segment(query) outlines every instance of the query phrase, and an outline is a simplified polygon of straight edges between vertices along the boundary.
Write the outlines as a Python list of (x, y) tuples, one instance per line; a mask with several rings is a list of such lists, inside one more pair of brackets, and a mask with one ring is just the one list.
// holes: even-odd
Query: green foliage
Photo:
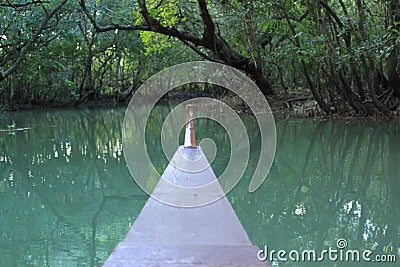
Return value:
[[(164, 1), (161, 2), (156, 0), (146, 1), (149, 12), (151, 16), (159, 21), (163, 26), (168, 27), (174, 26), (179, 22), (178, 15), (178, 8), (177, 4), (178, 0)], [(140, 37), (145, 47), (145, 56), (150, 56), (162, 52), (164, 49), (171, 48), (176, 45), (176, 41), (167, 36), (152, 32), (148, 31), (140, 31)], [(132, 11), (132, 16), (136, 19), (136, 23), (139, 24), (143, 21), (139, 11)]]
[[(262, 1), (217, 0), (207, 2), (209, 12), (213, 20), (217, 34), (223, 38), (232, 50), (258, 65), (278, 93), (294, 92), (301, 87), (303, 93), (309, 93), (308, 88), (325, 88), (314, 93), (335, 110), (353, 108), (360, 109), (352, 99), (362, 102), (373, 102), (375, 106), (370, 108), (395, 108), (395, 102), (388, 86), (389, 74), (399, 73), (399, 59), (394, 68), (388, 63), (390, 59), (398, 58), (400, 41), (400, 22), (387, 16), (390, 7), (381, 1), (306, 1), (302, 0)], [(27, 103), (37, 100), (47, 100), (74, 101), (89, 91), (97, 97), (101, 95), (111, 95), (126, 90), (132, 82), (136, 85), (157, 71), (173, 64), (198, 59), (198, 55), (189, 49), (176, 38), (153, 32), (151, 28), (147, 31), (117, 31), (97, 32), (79, 5), (79, 1), (68, 1), (61, 11), (54, 16), (14, 73), (5, 81), (0, 83), (0, 103), (14, 102)], [(12, 8), (0, 6), (0, 17), (2, 21), (0, 37), (0, 67), (2, 72), (12, 65), (23, 46), (27, 43), (46, 15), (44, 7), (49, 10), (58, 3), (53, 1), (38, 5), (29, 5), (23, 8)], [(163, 26), (201, 38), (204, 30), (204, 23), (200, 15), (197, 1), (173, 0), (166, 1), (148, 0), (146, 4), (149, 14)], [(88, 12), (93, 15), (100, 26), (124, 25), (133, 26), (145, 23), (137, 0), (108, 1), (85, 0)], [(197, 46), (198, 51), (207, 54), (210, 58), (219, 57), (203, 47)], [(359, 95), (366, 91), (364, 98)], [(309, 79), (305, 79), (307, 71)], [(378, 87), (375, 92), (370, 90)]]
[(141, 31), (140, 33), (140, 37), (145, 46), (145, 56), (149, 56), (160, 53), (164, 49), (173, 47), (173, 42), (169, 41), (172, 39), (170, 37), (156, 33), (145, 31)]

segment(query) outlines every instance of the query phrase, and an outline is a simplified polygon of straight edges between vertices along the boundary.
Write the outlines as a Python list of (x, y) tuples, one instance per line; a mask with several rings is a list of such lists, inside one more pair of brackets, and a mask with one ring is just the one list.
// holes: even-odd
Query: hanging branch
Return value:
[(43, 30), (45, 29), (47, 24), (52, 17), (56, 14), (67, 1), (68, 0), (62, 0), (54, 9), (50, 11), (44, 19), (39, 27), (34, 33), (33, 35), (22, 49), (21, 49), (19, 54), (15, 61), (8, 69), (4, 71), (0, 69), (0, 81), (2, 81), (15, 71), (31, 47), (35, 44)]
[(0, 7), (4, 7), (11, 8), (17, 11), (22, 11), (20, 10), (26, 9), (33, 5), (40, 5), (45, 3), (49, 3), (49, 1), (35, 0), (29, 2), (21, 3), (12, 3), (11, 1), (7, 0), (5, 1), (0, 2)]
[[(179, 29), (173, 26), (165, 26), (158, 20), (153, 17), (148, 10), (145, 0), (138, 0), (139, 11), (143, 18), (142, 23), (137, 25), (123, 25), (116, 23), (104, 26), (98, 24), (94, 15), (91, 14), (87, 8), (85, 0), (80, 0), (80, 5), (86, 15), (94, 26), (97, 32), (103, 32), (116, 30), (133, 31), (149, 31), (177, 38), (199, 55), (207, 60), (218, 61), (244, 71), (257, 82), (256, 83), (264, 94), (269, 95), (274, 94), (272, 87), (269, 82), (265, 77), (261, 69), (250, 59), (234, 51), (220, 34), (216, 32), (213, 20), (208, 10), (207, 3), (205, 0), (197, 0), (199, 11), (203, 25), (203, 32), (202, 36), (197, 36), (197, 34)], [(215, 59), (201, 51), (199, 47), (205, 48), (215, 55)]]

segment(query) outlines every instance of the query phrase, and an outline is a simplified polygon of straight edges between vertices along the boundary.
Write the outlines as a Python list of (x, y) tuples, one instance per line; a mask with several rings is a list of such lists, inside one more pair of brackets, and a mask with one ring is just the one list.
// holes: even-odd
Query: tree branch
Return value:
[(149, 14), (146, 4), (144, 0), (138, 0), (140, 9), (140, 12), (145, 20), (145, 24), (135, 25), (127, 25), (113, 24), (105, 26), (100, 26), (97, 22), (93, 15), (89, 12), (86, 6), (85, 0), (81, 0), (80, 5), (86, 15), (94, 26), (97, 32), (104, 32), (117, 30), (128, 31), (149, 31), (158, 33), (178, 38), (180, 40), (185, 40), (199, 46), (203, 46), (202, 39), (192, 35), (185, 31), (180, 31), (173, 27), (166, 27), (162, 25)]
[(156, 5), (158, 6), (155, 6), (155, 10), (156, 9), (160, 8), (163, 3), (163, 0), (159, 0), (161, 1)]
[[(98, 25), (95, 16), (90, 13), (87, 8), (84, 0), (80, 0), (80, 4), (83, 10), (97, 31), (101, 32), (119, 29), (120, 30), (133, 31), (138, 30), (154, 32), (177, 38), (199, 55), (205, 59), (221, 62), (244, 71), (256, 80), (257, 85), (261, 88), (262, 92), (266, 94), (273, 94), (272, 88), (267, 79), (263, 76), (262, 69), (250, 60), (232, 49), (223, 37), (216, 33), (213, 20), (208, 10), (206, 0), (197, 0), (198, 5), (204, 28), (203, 36), (199, 37), (194, 33), (181, 30), (173, 26), (163, 26), (160, 21), (153, 17), (148, 10), (145, 0), (137, 0), (143, 20), (142, 24), (138, 25), (130, 25), (126, 26), (115, 24), (104, 26)], [(217, 59), (215, 59), (202, 52), (198, 47), (202, 47), (209, 50), (215, 55)]]
[(198, 4), (200, 12), (201, 17), (204, 25), (203, 40), (206, 43), (210, 49), (213, 49), (215, 45), (215, 27), (212, 19), (208, 11), (207, 4), (205, 0), (198, 0)]
[(343, 29), (344, 27), (344, 25), (336, 13), (325, 1), (321, 0), (318, 1), (326, 10), (334, 19), (340, 28)]
[(224, 64), (226, 64), (223, 61), (213, 58), (209, 56), (196, 47), (190, 43), (184, 40), (181, 41), (186, 45), (201, 57), (205, 59), (210, 61), (219, 63)]
[(18, 66), (21, 62), (31, 47), (38, 39), (43, 30), (45, 29), (47, 24), (52, 17), (53, 17), (55, 13), (59, 11), (63, 5), (68, 1), (66, 0), (62, 0), (54, 9), (49, 12), (40, 25), (40, 26), (33, 35), (23, 48), (21, 50), (17, 58), (13, 64), (5, 71), (0, 70), (0, 81), (2, 81), (16, 70)]
[(88, 18), (94, 27), (97, 33), (98, 32), (103, 32), (119, 30), (127, 31), (144, 30), (149, 30), (147, 26), (141, 25), (125, 25), (115, 24), (104, 26), (99, 26), (94, 16), (89, 11), (86, 6), (86, 4), (85, 0), (80, 0), (80, 5), (85, 14)]
[(26, 8), (32, 5), (37, 5), (45, 3), (49, 3), (49, 1), (35, 0), (29, 2), (21, 3), (11, 3), (11, 2), (7, 0), (0, 3), (0, 7), (7, 7), (12, 8), (16, 10), (19, 10), (23, 8)]

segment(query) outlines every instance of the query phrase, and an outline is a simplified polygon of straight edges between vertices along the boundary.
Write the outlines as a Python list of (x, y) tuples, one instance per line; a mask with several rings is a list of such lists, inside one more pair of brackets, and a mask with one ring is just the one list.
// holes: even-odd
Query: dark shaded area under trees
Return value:
[[(0, 105), (7, 107), (58, 104), (79, 104), (91, 100), (113, 99), (118, 102), (125, 102), (143, 81), (161, 69), (178, 63), (202, 59), (228, 64), (242, 71), (252, 78), (265, 95), (282, 100), (290, 107), (292, 99), (309, 99), (314, 98), (322, 112), (329, 113), (369, 115), (379, 113), (386, 115), (398, 109), (400, 94), (400, 65), (399, 61), (400, 25), (400, 2), (396, 0), (281, 1), (197, 0), (133, 0), (123, 1), (61, 0), (57, 1), (35, 0), (26, 1), (8, 0), (0, 2)], [(194, 94), (200, 89), (193, 87)]]

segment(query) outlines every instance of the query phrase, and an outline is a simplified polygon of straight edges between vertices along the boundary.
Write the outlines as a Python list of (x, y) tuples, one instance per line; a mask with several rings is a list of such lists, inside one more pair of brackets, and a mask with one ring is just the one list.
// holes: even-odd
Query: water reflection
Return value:
[[(0, 116), (0, 266), (38, 265), (43, 266), (98, 266), (102, 264), (118, 242), (122, 240), (146, 201), (147, 197), (133, 181), (126, 167), (122, 152), (121, 129), (125, 108), (75, 109), (22, 112)], [(299, 120), (277, 120), (277, 150), (274, 164), (267, 179), (259, 190), (252, 194), (247, 192), (250, 179), (258, 160), (260, 138), (256, 123), (252, 117), (246, 115), (241, 117), (248, 130), (252, 152), (249, 166), (244, 177), (228, 197), (253, 242), (262, 247), (267, 244), (272, 249), (321, 249), (335, 245), (338, 238), (345, 238), (351, 248), (361, 249), (368, 248), (380, 253), (398, 254), (400, 237), (400, 167), (400, 129), (398, 125)], [(217, 175), (223, 172), (230, 155), (229, 139), (221, 125), (205, 119), (195, 123), (198, 140), (209, 137), (215, 141), (218, 150), (215, 160), (212, 165)], [(167, 165), (160, 142), (161, 125), (173, 105), (161, 105), (156, 107), (150, 119), (152, 123), (147, 125), (146, 140), (150, 155), (158, 171), (162, 172)], [(333, 265), (326, 261), (325, 266)]]
[[(0, 133), (0, 234), (0, 266), (36, 265), (43, 266), (100, 265), (114, 247), (125, 235), (146, 200), (146, 195), (136, 187), (127, 170), (122, 156), (121, 133), (121, 119), (125, 109), (103, 109), (99, 110), (84, 109), (72, 110), (23, 112), (2, 116), (0, 129), (10, 130)], [(33, 127), (28, 130), (18, 130), (25, 127)]]
[[(399, 259), (400, 237), (400, 170), (399, 165), (400, 129), (398, 125), (381, 124), (377, 125), (326, 121), (316, 122), (301, 120), (277, 120), (278, 140), (277, 151), (273, 167), (267, 180), (256, 194), (243, 194), (240, 186), (229, 196), (244, 225), (253, 241), (262, 247), (267, 244), (271, 249), (299, 250), (312, 249), (321, 251), (329, 246), (336, 248), (336, 239), (343, 238), (348, 241), (348, 247), (355, 249), (371, 249), (376, 254), (396, 254)], [(285, 264), (281, 266), (298, 266), (298, 264)], [(332, 262), (326, 262), (326, 266), (333, 266)]]

